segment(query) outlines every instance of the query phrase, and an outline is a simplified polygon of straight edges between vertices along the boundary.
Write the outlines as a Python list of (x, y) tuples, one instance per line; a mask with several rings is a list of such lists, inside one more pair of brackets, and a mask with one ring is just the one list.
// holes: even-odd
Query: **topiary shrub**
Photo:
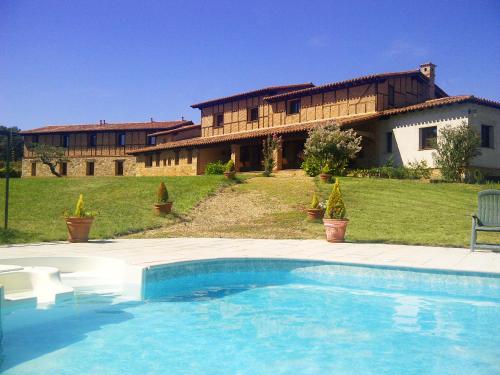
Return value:
[(341, 192), (340, 187), (339, 180), (337, 179), (332, 189), (332, 191), (328, 199), (325, 214), (327, 218), (341, 220), (345, 218), (346, 214), (346, 209), (343, 201)]
[(317, 209), (319, 207), (319, 203), (320, 203), (318, 198), (316, 192), (314, 192), (312, 198), (311, 205), (311, 209)]
[(215, 161), (217, 162), (208, 163), (205, 169), (205, 174), (208, 175), (221, 175), (224, 173), (226, 165), (221, 161)]
[(226, 173), (230, 173), (235, 172), (235, 164), (233, 160), (231, 159), (226, 163), (224, 172)]
[(158, 204), (162, 204), (167, 203), (169, 198), (169, 194), (167, 189), (166, 186), (163, 181), (162, 181), (157, 191), (157, 202)]

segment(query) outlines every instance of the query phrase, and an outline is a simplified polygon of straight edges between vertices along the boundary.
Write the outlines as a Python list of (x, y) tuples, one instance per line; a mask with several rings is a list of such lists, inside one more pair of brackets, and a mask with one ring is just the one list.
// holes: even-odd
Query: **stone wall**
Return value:
[[(68, 158), (67, 165), (67, 177), (76, 177), (87, 176), (87, 162), (94, 162), (94, 176), (116, 176), (116, 161), (123, 161), (123, 176), (136, 176), (136, 158), (131, 156), (120, 156), (118, 157)], [(55, 177), (47, 166), (41, 163), (39, 159), (29, 158), (25, 158), (22, 162), (22, 177), (32, 177), (32, 163), (36, 163), (36, 177)], [(56, 169), (60, 172), (60, 166)]]
[[(191, 160), (189, 160), (189, 154), (190, 150), (186, 149), (181, 149), (177, 151), (178, 153), (178, 164), (176, 164), (176, 151), (173, 150), (166, 150), (153, 154), (142, 154), (137, 156), (136, 171), (136, 176), (182, 176), (197, 175), (197, 167), (198, 153), (196, 149), (191, 150)], [(148, 166), (148, 162), (151, 162), (151, 166)]]

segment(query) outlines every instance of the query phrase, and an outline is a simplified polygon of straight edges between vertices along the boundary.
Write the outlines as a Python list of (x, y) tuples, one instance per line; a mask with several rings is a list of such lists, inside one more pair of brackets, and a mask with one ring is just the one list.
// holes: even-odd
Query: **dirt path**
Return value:
[(323, 238), (323, 229), (321, 224), (309, 222), (305, 217), (304, 209), (308, 206), (314, 187), (312, 179), (297, 172), (282, 172), (273, 177), (253, 177), (240, 184), (234, 185), (226, 188), (217, 194), (200, 203), (188, 216), (169, 222), (162, 228), (146, 231), (132, 237), (215, 237), (246, 238)]

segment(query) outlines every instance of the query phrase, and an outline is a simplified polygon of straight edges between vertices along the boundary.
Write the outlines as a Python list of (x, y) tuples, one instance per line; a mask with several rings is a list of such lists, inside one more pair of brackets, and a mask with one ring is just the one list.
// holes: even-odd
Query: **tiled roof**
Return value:
[(498, 102), (482, 98), (479, 98), (472, 95), (461, 95), (457, 96), (453, 96), (430, 100), (425, 102), (405, 107), (386, 110), (378, 113), (382, 116), (387, 116), (420, 110), (429, 109), (435, 107), (452, 104), (463, 103), (468, 102), (487, 106), (500, 109), (500, 102)]
[(52, 125), (34, 129), (19, 132), (22, 134), (35, 134), (56, 133), (79, 132), (117, 131), (124, 130), (167, 130), (183, 126), (192, 125), (193, 121), (179, 120), (174, 121), (160, 121), (148, 122), (126, 123), (117, 123), (93, 124), (71, 125)]
[[(284, 99), (289, 99), (305, 95), (310, 95), (316, 93), (323, 92), (327, 90), (334, 89), (378, 81), (389, 78), (408, 75), (411, 76), (416, 76), (426, 80), (429, 79), (418, 70), (411, 70), (409, 71), (393, 72), (369, 75), (332, 83), (287, 92), (271, 96), (264, 98), (266, 101), (273, 102)], [(442, 89), (438, 88), (443, 93), (446, 95)]]
[(171, 129), (157, 132), (150, 134), (150, 136), (157, 136), (169, 134), (179, 132), (185, 131), (198, 128), (201, 128), (201, 124), (192, 124), (194, 125), (189, 125), (173, 128), (175, 129)]
[(209, 105), (213, 105), (231, 100), (236, 100), (252, 96), (263, 95), (272, 95), (277, 94), (284, 91), (293, 91), (315, 86), (311, 83), (302, 83), (300, 84), (296, 84), (276, 86), (271, 86), (256, 90), (240, 93), (234, 95), (213, 99), (195, 104), (191, 105), (192, 108), (202, 108)]
[(146, 152), (152, 152), (176, 148), (215, 144), (239, 140), (249, 139), (259, 137), (263, 137), (274, 134), (287, 134), (291, 133), (304, 132), (316, 126), (325, 124), (332, 121), (341, 126), (364, 121), (378, 117), (378, 113), (360, 115), (321, 120), (271, 127), (257, 129), (246, 131), (208, 137), (199, 137), (193, 138), (161, 144), (155, 146), (138, 149), (128, 152), (130, 154), (136, 154)]

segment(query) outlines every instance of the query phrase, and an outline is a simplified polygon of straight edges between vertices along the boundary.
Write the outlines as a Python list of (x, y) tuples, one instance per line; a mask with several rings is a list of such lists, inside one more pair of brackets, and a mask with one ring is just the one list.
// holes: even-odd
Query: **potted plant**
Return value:
[(157, 199), (155, 205), (154, 203), (155, 210), (158, 215), (164, 215), (170, 213), (173, 203), (172, 201), (169, 201), (169, 194), (167, 189), (163, 181), (162, 181), (157, 191)]
[(332, 176), (331, 169), (328, 163), (327, 163), (321, 168), (320, 178), (322, 182), (327, 183), (331, 181)]
[(226, 164), (225, 166), (224, 173), (225, 178), (230, 179), (234, 179), (236, 171), (235, 168), (235, 164), (233, 160), (231, 158)]
[(73, 215), (69, 215), (67, 211), (65, 213), (65, 219), (68, 230), (68, 242), (87, 242), (88, 240), (89, 232), (94, 219), (95, 214), (91, 211), (85, 210), (84, 205), (83, 194), (80, 194), (76, 206), (75, 210)]
[(320, 219), (323, 217), (325, 210), (322, 206), (317, 196), (316, 192), (314, 192), (312, 199), (311, 205), (309, 209), (307, 209), (307, 214), (309, 219), (315, 220)]
[(344, 242), (345, 233), (348, 222), (346, 218), (346, 211), (340, 188), (339, 180), (337, 179), (334, 185), (331, 193), (328, 199), (325, 215), (323, 221), (326, 233), (326, 238), (328, 242)]

